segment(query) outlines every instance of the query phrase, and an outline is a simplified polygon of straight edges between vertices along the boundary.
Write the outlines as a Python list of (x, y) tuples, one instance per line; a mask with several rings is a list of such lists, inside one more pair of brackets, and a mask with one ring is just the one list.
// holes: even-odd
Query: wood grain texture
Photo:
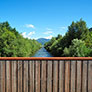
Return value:
[(35, 79), (36, 77), (35, 81), (36, 79), (35, 84), (35, 92), (40, 92), (40, 61), (35, 61), (36, 66), (35, 64), (35, 71), (36, 69), (35, 74)]
[(48, 61), (47, 68), (47, 92), (52, 92), (52, 61)]
[(33, 92), (34, 92), (34, 71), (35, 73), (34, 68), (34, 62), (36, 61), (29, 61), (29, 68), (30, 66), (29, 70), (30, 68), (29, 73), (29, 78), (30, 76), (29, 80), (30, 78), (29, 88), (30, 90), (28, 91)]
[(82, 83), (82, 92), (87, 92), (87, 61), (83, 61), (83, 70)]
[(0, 57), (0, 60), (92, 60), (92, 57)]
[(70, 82), (70, 61), (65, 61), (65, 92), (69, 92), (70, 90), (70, 84), (69, 86)]
[(18, 61), (12, 61), (12, 91), (14, 92), (18, 91), (15, 89), (17, 89), (16, 84), (17, 86), (16, 79), (17, 81), (16, 74), (17, 70), (16, 72), (17, 68), (16, 70), (17, 67), (16, 62)]
[(1, 70), (2, 72), (1, 64), (2, 66), (1, 62), (0, 60), (0, 92), (2, 87), (1, 88), (2, 83), (1, 85), (2, 75)]
[(71, 92), (76, 92), (76, 61), (71, 61)]
[(41, 61), (41, 92), (46, 92), (46, 70), (47, 72), (46, 67), (46, 61)]
[(53, 72), (53, 92), (58, 92), (58, 62), (56, 61), (54, 61)]
[(0, 92), (5, 92), (5, 61), (0, 61)]
[(88, 71), (88, 92), (92, 92), (92, 61), (89, 61), (89, 63), (88, 68), (89, 66)]
[(65, 71), (64, 66), (65, 68), (64, 63), (64, 61), (59, 61), (59, 92), (64, 92), (64, 83), (65, 85), (64, 81), (65, 77), (64, 79), (65, 76), (64, 69)]
[(77, 61), (77, 92), (81, 92), (82, 86), (81, 85), (81, 81), (82, 69), (82, 62), (81, 61)]
[(23, 78), (24, 82), (24, 92), (28, 92), (28, 61), (24, 61), (24, 80)]
[(22, 75), (23, 77), (22, 72), (22, 61), (18, 61), (18, 72), (17, 70), (18, 74), (18, 92), (22, 92)]
[(13, 90), (11, 90), (12, 88), (11, 85), (12, 87), (11, 82), (11, 69), (12, 71), (11, 66), (11, 61), (6, 61), (6, 92), (11, 92)]
[(24, 60), (0, 60), (0, 92), (92, 92), (92, 60), (57, 60)]

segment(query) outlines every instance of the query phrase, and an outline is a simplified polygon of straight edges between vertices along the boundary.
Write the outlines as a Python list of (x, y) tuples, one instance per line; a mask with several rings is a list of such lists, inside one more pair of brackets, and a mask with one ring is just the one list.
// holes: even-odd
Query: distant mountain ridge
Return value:
[(43, 45), (47, 42), (51, 40), (50, 39), (40, 38), (36, 40)]

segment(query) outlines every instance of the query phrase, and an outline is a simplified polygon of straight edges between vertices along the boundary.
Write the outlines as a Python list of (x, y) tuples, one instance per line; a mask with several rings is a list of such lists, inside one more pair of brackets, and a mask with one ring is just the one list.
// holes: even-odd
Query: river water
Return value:
[(37, 51), (32, 57), (54, 57), (43, 47)]

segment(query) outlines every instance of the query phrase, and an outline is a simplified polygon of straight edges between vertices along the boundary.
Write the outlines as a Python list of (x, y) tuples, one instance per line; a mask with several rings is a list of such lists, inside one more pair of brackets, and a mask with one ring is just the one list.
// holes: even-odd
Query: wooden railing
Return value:
[(92, 57), (55, 57), (49, 58), (43, 57), (45, 58), (31, 57), (32, 58), (24, 57), (15, 58), (9, 57), (0, 57), (0, 92), (92, 92)]

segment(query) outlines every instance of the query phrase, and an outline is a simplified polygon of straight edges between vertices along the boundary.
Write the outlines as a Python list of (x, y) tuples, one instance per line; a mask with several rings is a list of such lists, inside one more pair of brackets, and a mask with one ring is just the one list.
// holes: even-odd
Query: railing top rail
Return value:
[(92, 57), (0, 57), (0, 60), (92, 60)]

